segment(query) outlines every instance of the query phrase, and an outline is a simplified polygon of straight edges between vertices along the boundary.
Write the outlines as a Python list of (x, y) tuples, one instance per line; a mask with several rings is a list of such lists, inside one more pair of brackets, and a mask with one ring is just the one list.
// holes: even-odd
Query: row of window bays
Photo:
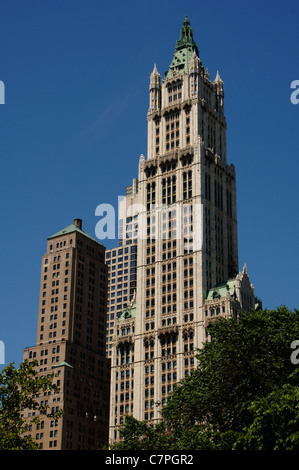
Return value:
[[(149, 161), (145, 170), (147, 180), (146, 185), (146, 207), (147, 211), (151, 211), (155, 206), (160, 204), (168, 206), (175, 203), (187, 201), (193, 197), (199, 195), (194, 192), (194, 173), (197, 167), (195, 166), (192, 153), (186, 155), (179, 160), (175, 154), (166, 161), (161, 161), (159, 167), (156, 161)], [(205, 161), (204, 181), (200, 184), (203, 186), (203, 194), (206, 202), (214, 204), (217, 209), (231, 217), (235, 216), (233, 208), (233, 197), (235, 189), (235, 176), (231, 172), (227, 172), (221, 165), (215, 165), (211, 160), (210, 152), (208, 152)], [(159, 199), (157, 195), (159, 188), (161, 195)], [(181, 166), (178, 165), (181, 160)]]
[[(179, 333), (179, 328), (169, 327), (167, 331), (161, 332), (156, 339), (154, 333), (150, 335), (145, 335), (143, 342), (144, 344), (144, 359), (146, 362), (155, 360), (157, 357), (154, 353), (155, 341), (158, 341), (159, 352), (157, 353), (163, 358), (172, 357), (177, 354), (177, 344), (179, 340), (179, 334), (181, 334), (184, 347), (183, 352), (186, 353), (194, 351), (194, 332), (192, 326), (184, 327)], [(118, 343), (116, 351), (116, 366), (120, 365), (129, 364), (134, 362), (134, 346), (133, 342), (124, 338), (124, 340)], [(124, 373), (121, 372), (120, 378), (125, 378)], [(118, 371), (116, 377), (118, 379)], [(149, 372), (148, 367), (146, 372)]]
[(185, 101), (187, 97), (193, 97), (198, 96), (202, 98), (211, 109), (217, 110), (219, 107), (218, 93), (214, 83), (210, 82), (208, 74), (203, 76), (201, 81), (198, 70), (193, 70), (189, 75), (188, 81), (184, 83), (180, 76), (177, 75), (171, 79), (166, 81), (164, 89), (165, 92), (164, 101), (161, 97), (161, 92), (163, 92), (163, 88), (154, 86), (150, 85), (151, 97), (150, 110), (156, 109), (153, 102), (156, 94), (159, 99), (157, 104), (161, 105), (164, 109), (183, 99), (185, 102), (185, 109), (187, 113), (190, 111), (190, 101), (189, 104)]
[[(178, 372), (178, 362), (182, 361), (184, 375), (188, 377), (194, 368), (194, 333), (192, 329), (184, 329), (182, 333), (183, 349), (183, 355), (178, 355), (177, 347), (178, 337), (178, 333), (162, 334), (156, 340), (152, 337), (144, 337), (144, 344), (144, 419), (149, 420), (154, 419), (155, 395), (155, 388), (158, 383), (160, 388), (159, 393), (161, 397), (161, 404), (164, 405), (168, 394), (172, 392), (174, 386), (180, 378)], [(133, 412), (134, 394), (134, 343), (121, 343), (117, 349), (117, 354), (116, 363), (118, 367), (115, 373), (115, 425), (122, 424), (122, 417), (129, 412)], [(158, 357), (155, 356), (155, 341), (158, 341), (159, 350)], [(157, 383), (157, 374), (159, 374), (160, 378)], [(151, 411), (148, 415), (148, 410), (153, 410)]]
[[(181, 105), (175, 105), (165, 111), (162, 117), (156, 114), (153, 118), (153, 145), (156, 156), (185, 146), (190, 147), (192, 138), (191, 125), (196, 124), (191, 122), (194, 117), (192, 117), (191, 105)], [(214, 112), (210, 113), (210, 103), (203, 101), (201, 114), (197, 126), (196, 133), (200, 134), (201, 138), (205, 143), (207, 147), (213, 149), (222, 157), (225, 155), (225, 149), (226, 145), (225, 140), (226, 124), (221, 111), (220, 114)], [(169, 103), (176, 101), (171, 95)]]

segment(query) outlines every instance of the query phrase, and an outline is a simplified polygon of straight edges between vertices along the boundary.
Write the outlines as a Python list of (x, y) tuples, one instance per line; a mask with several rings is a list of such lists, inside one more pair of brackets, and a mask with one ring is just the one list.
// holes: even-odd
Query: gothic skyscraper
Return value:
[(134, 198), (138, 214), (137, 268), (137, 282), (136, 295), (115, 324), (111, 376), (110, 434), (111, 440), (118, 439), (118, 428), (123, 422), (126, 414), (131, 414), (138, 419), (153, 422), (159, 418), (161, 407), (176, 383), (190, 373), (196, 365), (194, 354), (208, 339), (206, 327), (215, 317), (235, 315), (238, 310), (255, 308), (256, 302), (253, 286), (249, 282), (246, 265), (238, 274), (237, 210), (236, 205), (236, 177), (234, 165), (227, 162), (226, 138), (226, 122), (224, 110), (224, 85), (218, 73), (213, 81), (202, 63), (189, 20), (185, 17), (171, 63), (162, 79), (155, 64), (150, 76), (149, 93), (147, 158), (141, 155), (139, 162), (138, 191)]

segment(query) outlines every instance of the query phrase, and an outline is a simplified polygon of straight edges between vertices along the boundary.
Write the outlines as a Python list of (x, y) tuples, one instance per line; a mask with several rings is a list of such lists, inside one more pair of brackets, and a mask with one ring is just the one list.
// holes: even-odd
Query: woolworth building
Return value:
[(195, 352), (209, 339), (206, 326), (220, 316), (231, 317), (241, 310), (246, 310), (260, 306), (248, 277), (246, 265), (239, 273), (238, 255), (236, 193), (236, 174), (234, 165), (227, 162), (226, 137), (226, 122), (224, 106), (224, 85), (218, 71), (213, 81), (202, 63), (189, 20), (186, 16), (180, 31), (180, 37), (176, 42), (172, 62), (162, 78), (155, 64), (150, 76), (149, 93), (147, 156), (140, 155), (137, 188), (126, 197), (126, 217), (122, 226), (136, 224), (135, 238), (123, 237), (122, 245), (137, 243), (136, 291), (114, 325), (114, 334), (111, 345), (110, 440), (118, 440), (120, 427), (127, 414), (153, 424), (160, 416), (160, 410), (176, 383), (191, 373), (196, 366)]

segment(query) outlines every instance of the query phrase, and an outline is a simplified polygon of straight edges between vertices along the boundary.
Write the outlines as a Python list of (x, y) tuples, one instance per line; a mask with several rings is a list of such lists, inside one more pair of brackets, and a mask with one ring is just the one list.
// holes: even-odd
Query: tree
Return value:
[(254, 401), (247, 407), (252, 419), (250, 424), (245, 427), (238, 437), (234, 445), (234, 449), (249, 450), (299, 450), (299, 398), (298, 371), (290, 376), (290, 382), (295, 381), (295, 383), (289, 383), (285, 384), (280, 388), (275, 388), (275, 390), (265, 397)]
[(39, 416), (34, 417), (30, 422), (26, 421), (22, 415), (23, 409), (28, 408), (34, 410), (45, 416), (57, 419), (61, 416), (61, 412), (55, 413), (50, 413), (47, 405), (41, 405), (34, 397), (41, 392), (58, 391), (58, 387), (52, 383), (54, 375), (46, 376), (39, 376), (35, 368), (38, 364), (36, 360), (30, 363), (26, 359), (17, 370), (12, 363), (3, 369), (0, 375), (0, 450), (23, 450), (38, 449), (37, 444), (28, 436), (23, 435), (29, 430), (29, 425), (40, 420)]
[(122, 441), (112, 447), (119, 450), (146, 450), (171, 449), (171, 439), (169, 444), (168, 442), (168, 435), (162, 421), (154, 428), (150, 427), (146, 421), (138, 421), (131, 416), (127, 416), (126, 421), (120, 432)]
[[(151, 430), (151, 439), (160, 442), (160, 450), (167, 444), (167, 449), (179, 450), (198, 449), (266, 449), (298, 447), (299, 439), (296, 429), (298, 428), (298, 372), (295, 365), (291, 362), (291, 343), (299, 337), (299, 311), (290, 312), (286, 307), (281, 307), (276, 310), (240, 313), (237, 318), (220, 318), (208, 328), (212, 342), (205, 343), (198, 353), (199, 365), (192, 375), (178, 384), (162, 410), (161, 421), (158, 426)], [(143, 423), (142, 433), (138, 434), (138, 425), (134, 422), (135, 430), (133, 445), (148, 445), (148, 440), (141, 437), (148, 433)], [(127, 437), (126, 422), (122, 431), (125, 446)], [(275, 427), (270, 425), (271, 420), (275, 420)], [(132, 420), (129, 423), (132, 428)]]

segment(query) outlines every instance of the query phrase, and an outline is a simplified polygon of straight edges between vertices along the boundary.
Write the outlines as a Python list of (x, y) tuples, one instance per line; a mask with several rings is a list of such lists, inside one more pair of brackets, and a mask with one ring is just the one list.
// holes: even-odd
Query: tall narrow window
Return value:
[(187, 171), (183, 173), (183, 199), (187, 199), (192, 197), (192, 170)]

